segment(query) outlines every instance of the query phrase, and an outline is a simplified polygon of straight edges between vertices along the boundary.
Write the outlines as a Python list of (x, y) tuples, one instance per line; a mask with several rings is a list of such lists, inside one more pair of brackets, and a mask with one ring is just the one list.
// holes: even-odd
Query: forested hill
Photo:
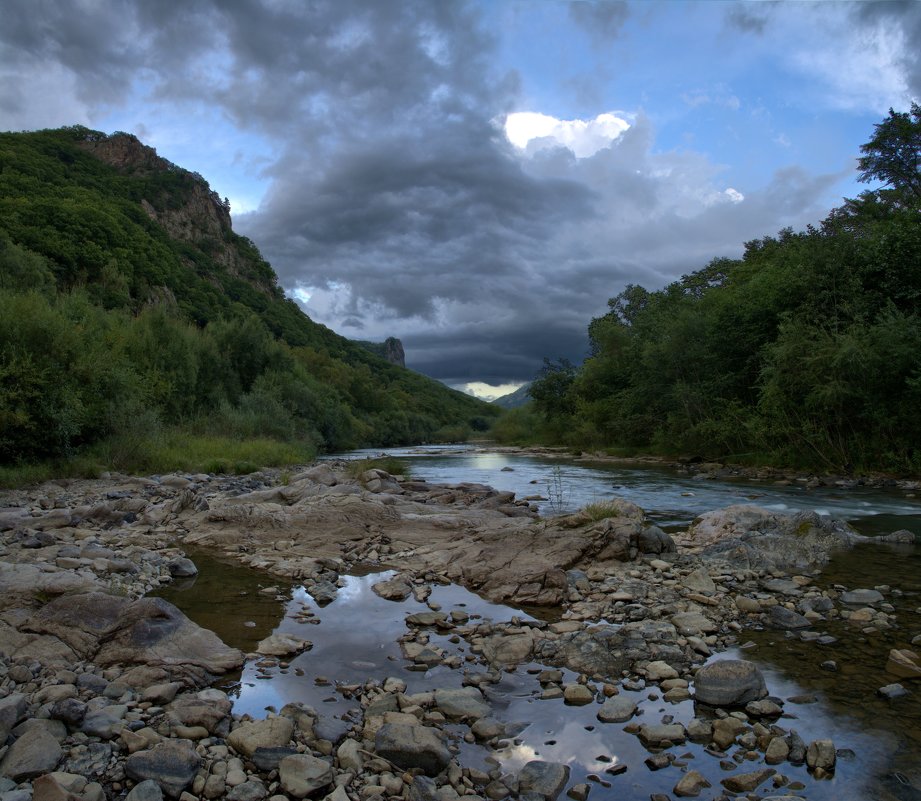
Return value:
[(127, 133), (107, 135), (81, 127), (0, 135), (0, 464), (71, 456), (90, 449), (104, 462), (137, 461), (144, 449), (156, 446), (150, 437), (264, 439), (299, 445), (302, 452), (462, 437), (466, 431), (487, 429), (495, 408), (389, 362), (308, 318), (279, 288), (276, 275), (251, 241), (232, 232), (229, 204), (216, 195), (201, 176), (173, 165)]
[(910, 113), (890, 112), (861, 151), (859, 180), (882, 187), (846, 202), (818, 226), (748, 242), (740, 259), (719, 259), (656, 292), (630, 285), (609, 301), (609, 311), (589, 324), (592, 354), (580, 368), (565, 362), (549, 363), (530, 389), (536, 411), (503, 420), (506, 436), (580, 445), (607, 445), (733, 460), (760, 460), (834, 470), (883, 469), (921, 474), (921, 107), (915, 104)]

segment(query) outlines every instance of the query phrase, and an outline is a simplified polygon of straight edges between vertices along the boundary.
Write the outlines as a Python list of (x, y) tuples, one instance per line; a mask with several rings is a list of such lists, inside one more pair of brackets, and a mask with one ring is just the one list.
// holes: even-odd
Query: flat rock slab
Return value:
[(694, 678), (695, 697), (698, 702), (718, 707), (743, 705), (751, 701), (759, 700), (767, 695), (767, 690), (763, 676), (760, 671), (753, 663), (743, 660), (719, 660), (705, 665), (698, 670)]
[(148, 750), (139, 751), (129, 756), (125, 763), (125, 771), (129, 778), (139, 782), (152, 778), (169, 797), (177, 798), (193, 781), (201, 764), (201, 759), (196, 752), (194, 744), (189, 740), (175, 739), (165, 741)]
[(534, 793), (549, 801), (554, 801), (564, 789), (569, 778), (570, 770), (568, 765), (557, 763), (535, 760), (528, 763), (523, 767), (518, 776), (519, 794), (524, 797), (526, 793)]

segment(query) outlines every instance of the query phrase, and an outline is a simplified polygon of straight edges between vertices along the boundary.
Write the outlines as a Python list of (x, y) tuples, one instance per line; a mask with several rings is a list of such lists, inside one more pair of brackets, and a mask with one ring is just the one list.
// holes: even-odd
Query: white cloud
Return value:
[(493, 385), (483, 382), (478, 381), (476, 382), (469, 382), (458, 387), (457, 388), (466, 393), (485, 400), (491, 401), (511, 393), (523, 386), (524, 382)]
[(602, 113), (590, 120), (563, 120), (537, 112), (516, 112), (508, 115), (505, 122), (505, 132), (509, 141), (519, 149), (533, 150), (562, 145), (570, 150), (578, 158), (587, 158), (604, 148), (630, 128), (630, 124), (624, 119), (611, 112)]

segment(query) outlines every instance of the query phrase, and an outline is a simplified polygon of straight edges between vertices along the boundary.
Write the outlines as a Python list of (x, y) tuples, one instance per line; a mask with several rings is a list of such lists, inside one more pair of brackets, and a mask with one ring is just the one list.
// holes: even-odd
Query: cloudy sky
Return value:
[(504, 386), (531, 379), (545, 356), (582, 360), (587, 325), (628, 282), (655, 289), (719, 256), (740, 255), (744, 241), (818, 221), (845, 196), (858, 194), (854, 159), (890, 106), (902, 111), (921, 96), (921, 2), (568, 2), (549, 0), (186, 0), (182, 4), (139, 0), (4, 0), (0, 33), (0, 129), (21, 130), (80, 123), (104, 131), (132, 131), (168, 159), (204, 175), (219, 194), (230, 197), (236, 230), (252, 238), (275, 267), (285, 288), (313, 318), (354, 339), (402, 338), (409, 366), (458, 387), (475, 382)]

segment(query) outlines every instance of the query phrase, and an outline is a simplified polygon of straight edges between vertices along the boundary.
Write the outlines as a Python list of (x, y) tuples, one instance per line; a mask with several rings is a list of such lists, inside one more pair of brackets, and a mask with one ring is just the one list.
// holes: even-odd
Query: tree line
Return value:
[(720, 258), (655, 292), (632, 284), (608, 301), (608, 312), (589, 323), (590, 354), (581, 366), (548, 360), (531, 389), (531, 408), (506, 416), (496, 429), (501, 439), (540, 440), (579, 447), (615, 446), (671, 454), (698, 454), (711, 458), (763, 461), (831, 470), (880, 469), (921, 473), (921, 178), (921, 108), (915, 103), (909, 112), (890, 111), (861, 150), (859, 181), (882, 185), (844, 203), (819, 224), (797, 233), (791, 229), (746, 243), (741, 259)]

